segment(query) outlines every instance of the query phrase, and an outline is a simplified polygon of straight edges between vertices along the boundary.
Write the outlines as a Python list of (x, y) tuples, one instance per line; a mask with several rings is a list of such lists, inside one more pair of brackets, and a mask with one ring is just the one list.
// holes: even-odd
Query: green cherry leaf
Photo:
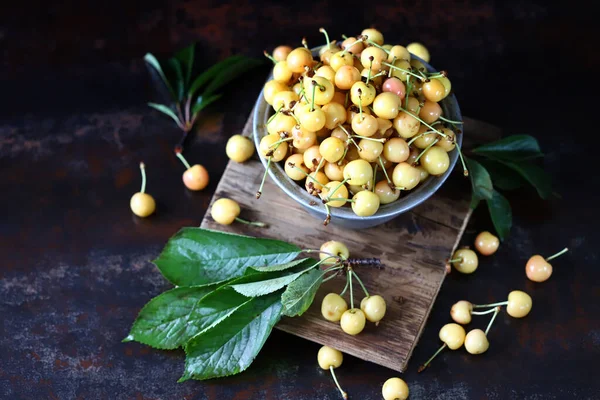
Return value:
[(540, 167), (530, 163), (522, 162), (518, 163), (514, 162), (503, 162), (507, 167), (511, 168), (519, 174), (537, 190), (538, 194), (542, 199), (546, 199), (550, 197), (552, 193), (552, 188), (551, 177)]
[(148, 106), (157, 110), (165, 114), (171, 118), (180, 126), (180, 122), (178, 117), (172, 109), (166, 105), (154, 103), (148, 103)]
[(536, 139), (529, 135), (511, 135), (500, 140), (477, 147), (472, 151), (476, 154), (481, 155), (495, 159), (509, 161), (516, 161), (535, 158), (544, 156)]
[(147, 53), (144, 57), (144, 59), (148, 64), (154, 68), (159, 75), (162, 80), (167, 88), (173, 99), (176, 100), (177, 98), (171, 84), (167, 78), (160, 64), (154, 55)]
[(184, 95), (184, 90), (185, 84), (181, 64), (177, 58), (172, 58), (167, 61), (169, 65), (175, 74), (175, 90), (178, 102), (182, 102)]
[(199, 285), (223, 282), (243, 275), (248, 267), (257, 266), (263, 266), (286, 263), (294, 259), (301, 251), (300, 247), (278, 240), (252, 237), (199, 228), (189, 228), (182, 229), (170, 239), (161, 253), (154, 263), (168, 280), (177, 286), (186, 286)]
[(250, 69), (262, 64), (264, 62), (251, 58), (243, 57), (243, 59), (237, 62), (228, 65), (214, 77), (207, 86), (203, 93), (203, 96), (207, 96), (212, 94), (227, 84), (248, 71)]
[[(210, 303), (210, 298), (216, 287), (215, 285), (179, 287), (165, 292), (149, 301), (140, 312), (132, 327), (131, 331), (124, 341), (135, 341), (159, 349), (174, 349), (181, 346), (201, 331), (196, 322), (198, 315), (207, 314), (203, 309), (197, 310), (199, 304), (207, 295)], [(234, 292), (235, 297), (241, 297), (240, 304), (248, 300)], [(190, 318), (195, 311), (196, 318)], [(221, 304), (227, 302), (220, 299)]]
[(243, 61), (245, 57), (239, 55), (235, 55), (227, 58), (215, 64), (200, 74), (192, 83), (188, 91), (188, 96), (193, 97), (199, 89), (208, 83), (225, 70), (230, 65)]
[(324, 272), (319, 269), (313, 269), (299, 277), (298, 279), (289, 284), (282, 296), (283, 314), (290, 317), (300, 316), (309, 308), (313, 301), (316, 293), (323, 281)]
[(192, 115), (195, 117), (197, 113), (198, 113), (205, 108), (216, 101), (217, 100), (223, 96), (220, 94), (216, 94), (214, 95), (204, 96), (199, 96), (196, 101), (192, 108)]
[(494, 226), (499, 237), (502, 241), (508, 237), (512, 224), (512, 209), (507, 199), (497, 191), (494, 191), (491, 199), (487, 200), (488, 209)]
[(498, 161), (487, 159), (478, 160), (487, 170), (492, 180), (494, 187), (504, 190), (514, 190), (523, 186), (527, 183), (518, 172)]
[(175, 57), (179, 62), (182, 67), (185, 76), (184, 78), (185, 88), (187, 89), (189, 86), (193, 69), (194, 60), (195, 52), (195, 45), (193, 42), (192, 44), (184, 48), (175, 54)]
[(265, 266), (252, 266), (251, 269), (260, 272), (274, 272), (283, 271), (295, 267), (300, 264), (310, 259), (311, 258), (302, 258), (285, 263), (281, 264)]
[(254, 282), (230, 285), (237, 292), (248, 297), (253, 297), (262, 296), (276, 291), (284, 287), (294, 281), (305, 272), (315, 268), (317, 261), (313, 259), (307, 259), (298, 265), (298, 267), (303, 269), (297, 272), (282, 276)]
[(249, 367), (263, 346), (273, 327), (279, 320), (281, 316), (281, 293), (277, 292), (266, 296), (253, 298), (237, 310), (228, 318), (226, 323), (221, 323), (191, 339), (185, 346), (186, 357), (185, 370), (179, 382), (194, 379), (202, 380), (232, 375), (243, 371)]
[(465, 158), (469, 172), (472, 188), (472, 197), (471, 208), (474, 209), (478, 204), (480, 200), (487, 200), (491, 199), (494, 191), (490, 175), (486, 169), (478, 162), (470, 158)]

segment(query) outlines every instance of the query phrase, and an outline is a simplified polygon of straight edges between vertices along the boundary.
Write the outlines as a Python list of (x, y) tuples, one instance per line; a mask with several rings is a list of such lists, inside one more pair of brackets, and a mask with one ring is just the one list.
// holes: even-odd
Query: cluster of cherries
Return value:
[[(321, 28), (327, 40), (316, 60), (303, 39), (303, 47), (293, 48), (286, 46), (277, 47), (271, 55), (265, 53), (274, 63), (272, 79), (265, 84), (262, 95), (275, 111), (266, 124), (267, 134), (261, 139), (259, 152), (267, 161), (267, 170), (273, 162), (283, 162), (286, 174), (294, 181), (303, 182), (308, 193), (320, 198), (328, 213), (325, 223), (329, 222), (330, 208), (350, 205), (356, 215), (365, 217), (375, 214), (381, 205), (397, 201), (403, 191), (410, 191), (429, 177), (444, 174), (450, 165), (448, 153), (456, 149), (460, 152), (455, 140), (460, 122), (444, 118), (440, 102), (450, 94), (451, 84), (445, 72), (430, 72), (420, 60), (411, 56), (411, 50), (429, 62), (429, 54), (422, 44), (413, 44), (406, 46), (385, 44), (383, 35), (376, 29), (366, 29), (356, 37), (347, 37), (340, 43), (330, 41), (325, 30)], [(260, 197), (266, 172), (256, 197)]]
[[(342, 330), (347, 334), (356, 335), (363, 331), (367, 320), (378, 325), (385, 315), (386, 311), (386, 301), (381, 295), (370, 295), (365, 286), (353, 268), (349, 251), (346, 245), (338, 241), (329, 241), (322, 244), (319, 250), (321, 262), (326, 265), (333, 265), (326, 270), (333, 271), (337, 269), (346, 269), (347, 275), (346, 285), (340, 294), (336, 293), (330, 293), (325, 296), (321, 305), (321, 312), (324, 318), (333, 322), (339, 322)], [(325, 370), (330, 370), (334, 381), (343, 398), (348, 399), (347, 393), (341, 387), (333, 369), (340, 367), (343, 361), (343, 355), (340, 351), (325, 345), (319, 351), (317, 357), (319, 366)], [(402, 379), (395, 377), (387, 380), (382, 387), (382, 395), (385, 400), (404, 400), (408, 398), (409, 392), (408, 386)], [(360, 309), (354, 307), (354, 298), (352, 282), (353, 278), (357, 280), (365, 294), (360, 304)], [(350, 309), (343, 295), (349, 289), (350, 303)], [(328, 279), (335, 278), (332, 274)]]
[[(439, 338), (444, 343), (436, 353), (425, 363), (419, 368), (419, 372), (425, 369), (440, 352), (447, 347), (453, 351), (463, 346), (471, 354), (482, 354), (489, 349), (488, 333), (494, 321), (502, 306), (506, 306), (506, 311), (509, 316), (516, 318), (523, 318), (530, 313), (532, 306), (532, 299), (526, 292), (515, 290), (509, 293), (506, 301), (488, 304), (474, 304), (465, 300), (458, 301), (451, 308), (450, 315), (454, 322), (444, 325), (439, 332)], [(552, 266), (549, 261), (567, 252), (567, 247), (561, 251), (547, 258), (537, 254), (529, 258), (525, 268), (526, 275), (532, 282), (545, 282), (552, 274)], [(466, 247), (456, 251), (449, 261), (459, 273), (470, 274), (476, 270), (479, 264), (477, 253)], [(500, 242), (496, 236), (487, 231), (478, 234), (475, 240), (475, 248), (482, 256), (490, 256), (498, 250)], [(462, 325), (470, 324), (473, 315), (484, 315), (494, 313), (485, 331), (478, 329), (473, 329), (467, 333)], [(478, 312), (477, 309), (485, 309)]]

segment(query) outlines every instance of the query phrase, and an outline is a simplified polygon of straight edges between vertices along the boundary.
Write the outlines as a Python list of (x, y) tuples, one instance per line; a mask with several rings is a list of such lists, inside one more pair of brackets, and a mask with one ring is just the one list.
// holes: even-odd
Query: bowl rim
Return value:
[[(458, 160), (458, 151), (455, 147), (449, 154), (450, 162), (448, 170), (442, 175), (431, 177), (422, 185), (418, 186), (407, 194), (394, 202), (380, 206), (379, 210), (371, 216), (365, 217), (357, 216), (350, 207), (329, 207), (332, 220), (336, 218), (347, 220), (367, 221), (377, 219), (390, 219), (421, 204), (432, 196), (443, 184), (452, 172)], [(272, 163), (272, 168), (267, 169), (269, 176), (277, 185), (282, 190), (290, 197), (305, 207), (312, 210), (325, 218), (327, 214), (324, 207), (313, 206), (322, 204), (319, 198), (311, 195), (299, 184), (286, 175), (283, 167), (278, 163)], [(264, 100), (263, 89), (260, 93), (254, 106), (252, 128), (255, 145), (258, 150), (260, 144), (260, 140), (266, 132), (266, 123), (273, 108)], [(459, 105), (455, 95), (452, 92), (440, 102), (443, 112), (450, 119), (462, 121), (463, 120)], [(424, 64), (429, 72), (438, 72), (428, 63), (411, 53), (411, 58), (417, 59)], [(462, 145), (464, 130), (464, 125), (462, 125), (461, 133), (455, 135), (458, 146)], [(257, 151), (263, 167), (267, 168), (268, 161)], [(271, 72), (266, 81), (271, 80), (273, 76)], [(318, 47), (312, 51), (318, 54)], [(452, 109), (453, 113), (445, 112)]]

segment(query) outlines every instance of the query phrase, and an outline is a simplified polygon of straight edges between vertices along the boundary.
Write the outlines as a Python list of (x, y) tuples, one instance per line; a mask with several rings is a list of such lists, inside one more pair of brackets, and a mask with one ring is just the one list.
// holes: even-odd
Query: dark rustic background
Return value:
[[(546, 1), (441, 1), (365, 3), (246, 1), (235, 4), (218, 1), (149, 0), (144, 2), (111, 1), (13, 2), (0, 6), (0, 316), (0, 398), (15, 399), (339, 399), (329, 376), (315, 365), (318, 345), (275, 331), (251, 368), (239, 376), (207, 382), (175, 383), (182, 371), (183, 353), (158, 351), (133, 343), (120, 343), (142, 305), (169, 286), (149, 262), (178, 228), (199, 223), (226, 162), (224, 144), (228, 136), (241, 130), (267, 72), (267, 66), (249, 73), (229, 89), (229, 96), (206, 113), (187, 152), (190, 161), (203, 163), (211, 173), (212, 184), (202, 193), (188, 193), (180, 182), (182, 167), (170, 151), (179, 134), (173, 123), (144, 106), (152, 93), (142, 57), (148, 51), (162, 56), (197, 40), (204, 65), (238, 52), (254, 56), (281, 43), (298, 45), (303, 35), (314, 45), (323, 42), (317, 28), (326, 26), (332, 36), (356, 33), (372, 23), (384, 32), (388, 42), (423, 41), (430, 49), (434, 66), (448, 70), (464, 114), (499, 125), (507, 133), (535, 134), (546, 153), (545, 169), (552, 174), (560, 197), (543, 203), (528, 189), (510, 195), (516, 218), (511, 237), (493, 257), (484, 259), (475, 276), (450, 275), (443, 287), (425, 332), (403, 377), (409, 383), (412, 399), (600, 399), (596, 362), (600, 354), (600, 294), (598, 260), (598, 162), (594, 152), (600, 57), (596, 47), (600, 31), (594, 13), (573, 2), (549, 7)], [(502, 300), (511, 289), (525, 289), (535, 299), (531, 315), (519, 321), (502, 314), (490, 334), (491, 348), (484, 356), (472, 356), (463, 351), (444, 352), (425, 373), (417, 374), (415, 369), (438, 347), (437, 330), (449, 320), (449, 306), (463, 297), (476, 302)], [(397, 373), (348, 356), (337, 375), (353, 399), (379, 399), (382, 382)], [(138, 162), (143, 159), (148, 164), (149, 190), (158, 201), (158, 214), (144, 221), (133, 217), (128, 207), (129, 196), (139, 189)], [(549, 283), (535, 284), (526, 280), (523, 265), (532, 253), (551, 254), (566, 246), (573, 251), (554, 263), (556, 269)], [(477, 210), (462, 242), (470, 244), (477, 231), (492, 228), (485, 209)]]

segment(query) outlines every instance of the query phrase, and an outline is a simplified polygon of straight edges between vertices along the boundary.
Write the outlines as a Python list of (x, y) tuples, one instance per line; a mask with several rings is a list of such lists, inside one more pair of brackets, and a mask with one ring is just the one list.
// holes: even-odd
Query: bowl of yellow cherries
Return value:
[[(269, 175), (283, 191), (326, 224), (330, 223), (353, 229), (367, 228), (384, 223), (422, 203), (444, 183), (459, 158), (462, 139), (462, 116), (446, 72), (434, 70), (428, 63), (430, 55), (422, 45), (414, 44), (407, 46), (385, 44), (382, 33), (373, 28), (364, 30), (357, 37), (344, 37), (342, 42), (331, 41), (323, 28), (326, 44), (311, 50), (304, 39), (301, 47), (278, 46), (271, 54), (264, 54), (274, 62), (273, 70), (257, 101), (253, 118), (253, 136), (262, 162)], [(256, 195), (261, 195), (262, 185)]]

